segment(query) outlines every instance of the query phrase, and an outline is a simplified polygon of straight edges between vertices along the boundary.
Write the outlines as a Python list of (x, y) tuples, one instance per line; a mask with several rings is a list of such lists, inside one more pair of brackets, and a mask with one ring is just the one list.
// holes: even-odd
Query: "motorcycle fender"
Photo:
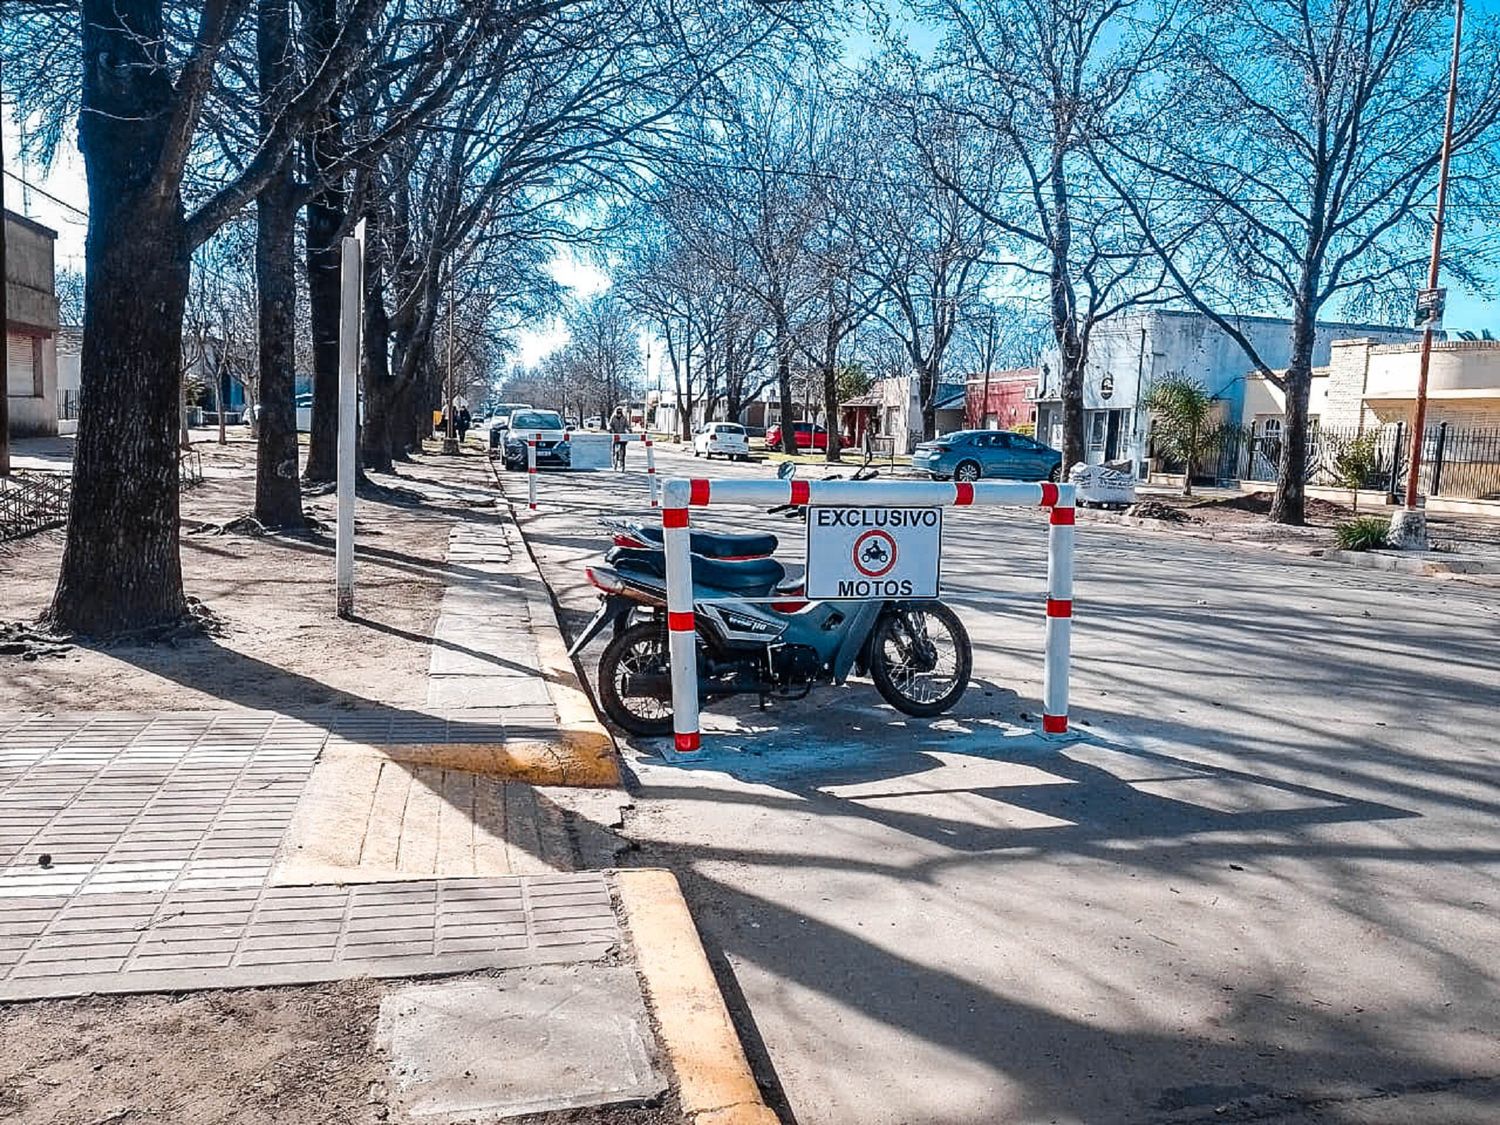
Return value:
[(875, 625), (888, 602), (863, 602), (855, 609), (847, 626), (843, 640), (833, 660), (833, 676), (835, 684), (843, 684), (857, 661), (861, 669), (868, 667), (869, 648), (870, 640)]
[(608, 595), (601, 599), (601, 604), (599, 609), (583, 631), (568, 650), (568, 655), (571, 659), (617, 619), (629, 615), (637, 603), (617, 595)]

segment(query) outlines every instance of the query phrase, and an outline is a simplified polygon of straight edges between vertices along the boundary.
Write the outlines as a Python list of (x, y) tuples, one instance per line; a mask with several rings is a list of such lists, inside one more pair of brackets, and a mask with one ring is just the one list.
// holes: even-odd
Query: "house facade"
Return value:
[(57, 435), (58, 431), (57, 364), (58, 301), (55, 292), (54, 257), (56, 231), (7, 210), (4, 214), (6, 242), (6, 322), (6, 389), (10, 434), (17, 437)]
[[(1085, 441), (1088, 464), (1128, 459), (1143, 477), (1148, 468), (1149, 417), (1143, 403), (1151, 385), (1160, 378), (1184, 376), (1198, 380), (1212, 396), (1223, 402), (1226, 420), (1238, 422), (1245, 417), (1248, 382), (1246, 356), (1239, 344), (1207, 317), (1195, 312), (1152, 310), (1120, 314), (1094, 326), (1084, 377)], [(1043, 354), (1038, 377), (1037, 438), (1060, 449), (1062, 440), (1059, 356), (1055, 346)], [(1284, 367), (1290, 358), (1290, 321), (1283, 318), (1241, 317), (1231, 321), (1272, 368)], [(1320, 367), (1329, 363), (1334, 339), (1360, 337), (1380, 343), (1409, 343), (1418, 335), (1410, 329), (1361, 324), (1320, 323), (1312, 362)]]
[(886, 453), (908, 454), (928, 436), (937, 436), (965, 428), (965, 384), (941, 382), (937, 389), (934, 413), (935, 434), (925, 435), (920, 398), (920, 381), (915, 375), (902, 375), (876, 380), (868, 392), (840, 404), (840, 430), (846, 441), (863, 448), (869, 438), (870, 447)]
[(963, 427), (970, 429), (991, 429), (1012, 430), (1028, 425), (1034, 426), (1037, 420), (1037, 399), (1039, 367), (1027, 367), (972, 375), (968, 376)]
[[(1325, 428), (1370, 429), (1397, 422), (1409, 422), (1414, 407), (1420, 360), (1419, 342), (1390, 344), (1367, 337), (1334, 341), (1328, 365), (1313, 370), (1308, 419)], [(1500, 430), (1500, 341), (1434, 341), (1429, 369), (1427, 425), (1471, 429)], [(1285, 395), (1263, 376), (1253, 373), (1246, 377), (1244, 424), (1259, 431), (1278, 426), (1285, 413)]]

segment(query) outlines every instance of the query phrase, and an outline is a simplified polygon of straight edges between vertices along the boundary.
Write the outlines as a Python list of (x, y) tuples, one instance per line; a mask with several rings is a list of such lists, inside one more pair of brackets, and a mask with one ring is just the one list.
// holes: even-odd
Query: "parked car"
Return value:
[[(550, 467), (569, 468), (571, 461), (571, 446), (565, 435), (565, 426), (561, 415), (554, 411), (525, 409), (514, 412), (510, 417), (508, 428), (503, 431), (503, 464), (508, 471), (528, 468), (527, 438), (536, 437), (536, 463), (538, 467)], [(492, 444), (494, 434), (499, 431), (492, 430)]]
[(512, 417), (516, 411), (524, 411), (532, 409), (530, 404), (518, 403), (502, 403), (495, 406), (485, 424), (489, 434), (489, 445), (492, 450), (500, 448), (505, 430), (509, 427)]
[(741, 461), (747, 460), (749, 453), (748, 439), (743, 426), (729, 422), (710, 422), (701, 427), (695, 434), (693, 440), (694, 457), (705, 456), (711, 459), (715, 454)]
[(603, 428), (603, 419), (599, 416), (590, 416), (584, 419), (584, 427), (590, 430), (599, 430)]
[(977, 480), (983, 477), (1013, 480), (1059, 480), (1061, 472), (1061, 453), (1026, 435), (1008, 431), (988, 430), (956, 431), (920, 445), (913, 452), (912, 469), (919, 473), (926, 473), (936, 479)]
[[(828, 446), (829, 436), (824, 426), (803, 422), (793, 423), (794, 429), (794, 444), (799, 449), (827, 450)], [(774, 425), (766, 431), (765, 442), (768, 449), (778, 449), (782, 447), (782, 426)], [(835, 448), (842, 448), (841, 442)]]

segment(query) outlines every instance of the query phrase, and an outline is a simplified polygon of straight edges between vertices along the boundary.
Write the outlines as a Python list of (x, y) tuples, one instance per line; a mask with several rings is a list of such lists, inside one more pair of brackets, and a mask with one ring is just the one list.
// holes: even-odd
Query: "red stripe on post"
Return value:
[(668, 507), (662, 509), (662, 523), (664, 529), (685, 528), (689, 526), (688, 510), (686, 508)]
[(693, 631), (695, 627), (694, 614), (693, 610), (683, 612), (668, 612), (668, 626), (670, 631), (687, 632)]
[(708, 506), (710, 499), (710, 484), (708, 480), (699, 478), (690, 480), (690, 494), (689, 503), (693, 506)]
[(699, 751), (700, 747), (700, 736), (698, 732), (678, 733), (674, 735), (674, 743), (676, 751), (685, 752)]
[(966, 482), (955, 482), (955, 498), (954, 502), (956, 506), (968, 506), (973, 504), (974, 496), (974, 488), (972, 483)]
[(790, 504), (800, 506), (807, 505), (810, 501), (810, 483), (806, 481), (801, 481), (793, 479), (791, 483), (791, 489)]
[(1075, 524), (1075, 509), (1071, 506), (1065, 507), (1053, 507), (1050, 513), (1050, 524), (1060, 526), (1070, 526)]
[(1051, 482), (1041, 482), (1041, 506), (1052, 507), (1056, 505), (1059, 497), (1059, 491), (1057, 485)]
[(1072, 599), (1055, 599), (1049, 597), (1046, 602), (1046, 613), (1047, 617), (1064, 618), (1072, 618)]
[(1043, 733), (1057, 734), (1066, 733), (1068, 729), (1068, 720), (1066, 715), (1059, 716), (1043, 715)]

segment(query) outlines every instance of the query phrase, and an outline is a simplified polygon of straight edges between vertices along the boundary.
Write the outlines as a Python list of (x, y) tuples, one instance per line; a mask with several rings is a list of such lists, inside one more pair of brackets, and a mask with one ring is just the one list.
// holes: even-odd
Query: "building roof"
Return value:
[(29, 229), (39, 234), (54, 240), (58, 237), (58, 232), (30, 218), (6, 208), (4, 212), (5, 220)]
[(940, 383), (936, 390), (934, 405), (934, 409), (955, 409), (960, 408), (964, 405), (966, 394), (966, 386), (961, 383)]
[[(1039, 367), (1026, 367), (988, 372), (988, 378), (991, 383), (1000, 382), (1008, 382), (1035, 381), (1039, 375)], [(985, 372), (970, 374), (967, 378), (968, 384), (982, 384), (986, 377)]]
[(859, 408), (872, 408), (882, 406), (883, 399), (878, 391), (872, 390), (840, 403), (840, 407)]

